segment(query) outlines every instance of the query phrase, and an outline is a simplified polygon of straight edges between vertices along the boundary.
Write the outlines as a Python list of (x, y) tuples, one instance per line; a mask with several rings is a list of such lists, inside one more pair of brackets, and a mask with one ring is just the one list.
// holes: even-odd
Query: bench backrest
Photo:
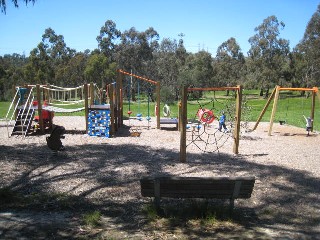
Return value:
[(246, 198), (250, 198), (252, 193), (255, 181), (255, 177), (213, 177), (209, 178), (201, 177), (144, 177), (140, 179), (142, 197), (158, 197), (181, 198), (208, 198), (227, 199)]

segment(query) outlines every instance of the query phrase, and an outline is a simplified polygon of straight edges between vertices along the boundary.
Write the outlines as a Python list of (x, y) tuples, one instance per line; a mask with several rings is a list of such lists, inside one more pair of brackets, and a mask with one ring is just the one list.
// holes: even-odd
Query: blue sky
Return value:
[(29, 55), (30, 51), (38, 45), (46, 28), (50, 27), (59, 35), (63, 35), (67, 46), (78, 51), (91, 50), (97, 48), (96, 38), (99, 34), (100, 29), (108, 19), (114, 21), (121, 32), (134, 27), (139, 31), (144, 31), (150, 27), (154, 28), (159, 34), (161, 38), (179, 39), (178, 34), (183, 32), (185, 46), (188, 52), (196, 52), (203, 49), (215, 56), (217, 47), (231, 37), (235, 37), (245, 56), (250, 47), (248, 39), (255, 34), (254, 28), (261, 24), (268, 16), (274, 15), (287, 26), (281, 32), (281, 37), (289, 40), (291, 49), (302, 39), (307, 23), (315, 12), (320, 1), (312, 0), (156, 0), (43, 0), (37, 0), (35, 5), (21, 3), (18, 9), (14, 8), (11, 0), (7, 0), (7, 14), (0, 13), (0, 55), (15, 53)]

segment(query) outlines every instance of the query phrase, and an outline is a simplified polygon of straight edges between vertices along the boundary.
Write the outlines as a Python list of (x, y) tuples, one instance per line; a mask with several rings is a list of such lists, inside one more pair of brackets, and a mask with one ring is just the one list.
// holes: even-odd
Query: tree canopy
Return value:
[[(6, 5), (6, 0), (0, 0), (0, 6), (1, 12), (6, 13), (6, 9), (7, 3)], [(12, 0), (12, 2), (17, 9), (19, 6), (19, 1), (17, 0)], [(28, 3), (32, 3), (34, 4), (36, 0), (23, 0), (23, 2), (25, 2), (26, 6)]]

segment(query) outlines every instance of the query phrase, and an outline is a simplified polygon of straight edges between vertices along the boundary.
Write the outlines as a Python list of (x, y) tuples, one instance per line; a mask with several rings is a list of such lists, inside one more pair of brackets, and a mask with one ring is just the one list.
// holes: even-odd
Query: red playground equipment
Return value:
[[(50, 126), (51, 121), (52, 123), (52, 119), (54, 116), (54, 112), (52, 112), (45, 110), (42, 109), (41, 113), (43, 121), (44, 127), (45, 128), (51, 127)], [(35, 122), (37, 122), (37, 125), (34, 127), (38, 128), (39, 126), (39, 121), (40, 117), (38, 115), (34, 117)], [(38, 101), (34, 100), (32, 104), (34, 108), (38, 109)], [(42, 107), (46, 107), (48, 106), (48, 102), (45, 100), (43, 103)]]
[(214, 121), (215, 117), (215, 116), (212, 110), (200, 108), (197, 113), (198, 118), (199, 116), (199, 121), (201, 121), (203, 123), (210, 124)]

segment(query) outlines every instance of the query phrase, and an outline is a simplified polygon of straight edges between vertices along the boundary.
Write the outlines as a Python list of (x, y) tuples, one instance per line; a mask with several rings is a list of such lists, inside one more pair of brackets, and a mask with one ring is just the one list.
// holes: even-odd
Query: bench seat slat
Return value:
[[(182, 198), (187, 198), (185, 197), (192, 198), (221, 198), (228, 199), (232, 198), (233, 194), (233, 192), (227, 191), (205, 191), (207, 192), (201, 191), (161, 191), (160, 193), (160, 197)], [(250, 198), (251, 196), (251, 191), (247, 191), (249, 192), (240, 192), (237, 198)], [(143, 197), (153, 197), (155, 196), (154, 191), (143, 191), (142, 194)]]
[[(234, 191), (236, 182), (241, 182), (239, 190), (239, 194), (234, 198), (250, 198), (251, 196), (255, 180), (255, 177), (215, 177), (211, 178), (191, 177), (158, 177), (157, 180), (160, 184), (160, 188), (159, 191), (160, 197), (181, 198), (213, 198), (230, 199), (234, 195)], [(142, 196), (147, 197), (155, 197), (155, 187), (154, 183), (156, 178), (150, 177), (145, 177), (140, 179), (141, 187), (141, 192)]]
[[(172, 184), (164, 183), (161, 182), (161, 189), (218, 189), (216, 190), (223, 189), (228, 189), (232, 190), (234, 187), (235, 183), (230, 182), (229, 184), (225, 183), (220, 184), (222, 183), (213, 184), (215, 183), (209, 184), (182, 184), (176, 183)], [(255, 184), (251, 183), (242, 182), (241, 189), (251, 189), (254, 185)], [(152, 189), (154, 188), (154, 184), (152, 183), (148, 183), (146, 184), (142, 183), (141, 186), (145, 189)]]

